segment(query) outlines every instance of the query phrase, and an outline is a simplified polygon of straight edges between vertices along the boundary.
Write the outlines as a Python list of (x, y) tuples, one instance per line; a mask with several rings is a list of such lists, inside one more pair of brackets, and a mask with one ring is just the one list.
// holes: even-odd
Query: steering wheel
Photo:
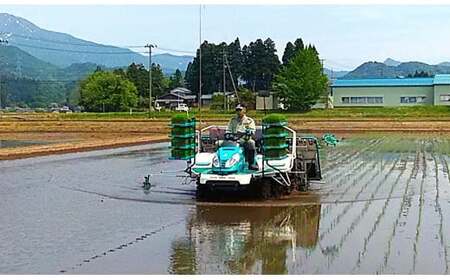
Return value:
[(224, 140), (229, 141), (238, 141), (240, 139), (239, 135), (234, 133), (228, 132), (227, 131), (224, 135)]

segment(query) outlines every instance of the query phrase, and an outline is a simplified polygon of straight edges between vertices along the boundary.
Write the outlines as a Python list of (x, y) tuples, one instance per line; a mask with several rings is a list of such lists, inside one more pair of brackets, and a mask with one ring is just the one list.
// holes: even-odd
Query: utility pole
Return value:
[(199, 112), (201, 111), (201, 107), (202, 85), (202, 5), (200, 5), (199, 10), (199, 46), (200, 44), (199, 51), (199, 82), (198, 101), (198, 108)]
[(224, 110), (227, 111), (228, 107), (227, 97), (226, 92), (226, 73), (225, 58), (226, 54), (225, 53), (225, 48), (223, 48), (223, 85), (224, 103)]
[(240, 103), (240, 101), (234, 80), (231, 70), (230, 64), (229, 64), (227, 56), (225, 56), (226, 67), (228, 70), (232, 84), (234, 92), (236, 96), (238, 103)]
[(324, 74), (324, 59), (320, 59), (321, 63), (322, 70), (322, 74)]
[(152, 102), (152, 61), (151, 63), (152, 48), (156, 48), (158, 46), (148, 43), (145, 47), (149, 49), (148, 54), (149, 52), (149, 113), (153, 111)]

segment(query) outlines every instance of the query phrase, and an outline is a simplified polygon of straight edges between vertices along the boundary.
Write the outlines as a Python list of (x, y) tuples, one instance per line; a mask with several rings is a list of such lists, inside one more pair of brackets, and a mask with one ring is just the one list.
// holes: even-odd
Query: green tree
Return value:
[(169, 89), (173, 89), (179, 87), (184, 87), (184, 80), (183, 75), (179, 69), (176, 69), (175, 73), (169, 77)]
[(309, 46), (304, 49), (299, 50), (286, 66), (280, 72), (276, 77), (273, 88), (277, 95), (289, 110), (296, 111), (304, 111), (308, 110), (326, 93), (328, 85), (328, 79), (326, 75), (322, 73), (322, 68), (317, 51), (313, 46)]
[(113, 73), (120, 76), (127, 78), (127, 74), (123, 68), (117, 68), (113, 70)]
[[(222, 71), (222, 67), (219, 68), (219, 59), (222, 66), (222, 51), (220, 51), (220, 47), (205, 40), (201, 45), (202, 59), (202, 94), (211, 94), (214, 92), (221, 90), (220, 78)], [(186, 83), (189, 89), (193, 92), (199, 92), (199, 62), (200, 50), (197, 50), (197, 54), (192, 63), (188, 64), (186, 75)]]
[(282, 59), (283, 65), (287, 65), (288, 63), (295, 55), (297, 53), (301, 50), (304, 49), (304, 44), (301, 38), (299, 38), (295, 40), (294, 44), (290, 42), (289, 41), (286, 45)]
[(96, 71), (80, 83), (80, 105), (84, 106), (86, 111), (96, 112), (100, 112), (104, 110), (108, 112), (126, 111), (128, 109), (136, 106), (138, 98), (138, 92), (135, 85), (130, 81), (119, 75), (110, 72)]
[(282, 59), (283, 65), (287, 65), (289, 61), (295, 54), (295, 46), (290, 42), (289, 41), (286, 45), (283, 55)]
[(223, 94), (219, 94), (217, 95), (213, 95), (212, 98), (211, 102), (210, 109), (215, 110), (224, 110), (225, 106), (225, 98)]
[(243, 48), (245, 69), (243, 74), (243, 78), (246, 82), (246, 87), (255, 92), (259, 90), (268, 90), (271, 86), (274, 75), (279, 71), (280, 66), (280, 62), (276, 53), (275, 43), (269, 38), (264, 41), (258, 39)]
[[(139, 64), (131, 63), (127, 68), (125, 73), (125, 77), (133, 83), (136, 87), (138, 91), (139, 99), (139, 106), (141, 107), (148, 108), (149, 96), (149, 73), (143, 64)], [(159, 64), (152, 64), (152, 97), (155, 98), (164, 94), (168, 90), (169, 86), (169, 79), (164, 74)], [(116, 70), (115, 73), (121, 74), (121, 72)]]
[(256, 107), (256, 97), (255, 93), (247, 89), (243, 88), (238, 91), (238, 94), (240, 102), (242, 102), (246, 104), (248, 109), (255, 109)]
[(194, 62), (189, 62), (186, 70), (185, 77), (185, 81), (186, 87), (192, 91), (192, 92), (197, 93), (199, 90), (199, 71), (197, 57), (195, 57), (193, 61)]
[[(153, 64), (152, 67), (152, 96), (154, 97), (158, 97), (166, 93), (169, 87), (169, 80), (164, 74), (160, 65), (158, 64)], [(147, 92), (148, 95), (148, 90)], [(148, 85), (147, 88), (148, 89)]]
[[(235, 85), (237, 86), (239, 79), (242, 75), (244, 67), (244, 60), (238, 37), (235, 41), (227, 45), (227, 43), (223, 42), (217, 45), (204, 40), (201, 46), (202, 56), (202, 94), (211, 94), (219, 91), (223, 91), (223, 78), (224, 64), (230, 68), (229, 70), (225, 67), (226, 89), (228, 91), (233, 90), (231, 77), (229, 73), (231, 71)], [(187, 87), (193, 92), (198, 92), (199, 88), (199, 50), (197, 50), (196, 56), (192, 62), (188, 64), (185, 76), (185, 82)], [(226, 55), (228, 63), (224, 62), (224, 54)]]
[(136, 87), (138, 91), (139, 96), (146, 97), (148, 97), (149, 76), (148, 71), (143, 64), (139, 64), (131, 63), (127, 68), (125, 72), (125, 77), (133, 83)]
[[(236, 38), (234, 42), (230, 43), (227, 47), (226, 53), (228, 64), (230, 68), (235, 86), (237, 86), (239, 80), (242, 76), (244, 71), (244, 58), (240, 43), (239, 38)], [(227, 82), (226, 88), (230, 90), (234, 88), (227, 70), (226, 77), (226, 84)]]

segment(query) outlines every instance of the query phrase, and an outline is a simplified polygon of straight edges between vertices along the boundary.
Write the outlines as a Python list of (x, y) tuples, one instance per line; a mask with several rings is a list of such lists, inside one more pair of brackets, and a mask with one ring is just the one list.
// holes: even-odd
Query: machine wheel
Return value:
[[(302, 183), (301, 176), (301, 175), (297, 173), (290, 174), (291, 186), (285, 190), (289, 195), (292, 190), (299, 190)], [(295, 159), (294, 164), (294, 168), (291, 170), (296, 172), (301, 171), (301, 164), (299, 160), (300, 159)]]
[(197, 198), (201, 199), (205, 199), (211, 196), (211, 190), (209, 186), (205, 184), (198, 184), (197, 187), (196, 194)]
[(271, 198), (272, 194), (271, 181), (269, 178), (265, 178), (261, 180), (261, 182), (259, 190), (259, 197), (262, 199), (267, 199)]
[(285, 191), (281, 185), (277, 184), (272, 184), (271, 187), (271, 193), (274, 198), (280, 198), (283, 194)]
[(295, 189), (295, 183), (293, 182), (292, 181), (291, 186), (285, 187), (286, 188), (282, 189), (282, 193), (285, 195), (290, 195), (293, 189), (294, 187)]
[(308, 191), (309, 187), (309, 181), (307, 177), (307, 174), (305, 174), (305, 176), (300, 180), (299, 189), (301, 192), (305, 192)]

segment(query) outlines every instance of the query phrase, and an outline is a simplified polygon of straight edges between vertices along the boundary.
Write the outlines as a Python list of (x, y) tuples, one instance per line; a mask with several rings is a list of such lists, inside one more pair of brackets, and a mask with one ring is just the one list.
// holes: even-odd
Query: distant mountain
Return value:
[(51, 79), (55, 77), (60, 70), (60, 68), (49, 63), (43, 61), (14, 46), (0, 46), (0, 73), (2, 76), (13, 77), (22, 77), (34, 79)]
[(41, 60), (14, 46), (0, 46), (0, 57), (2, 58), (0, 61), (0, 75), (10, 78), (20, 78), (40, 80), (78, 80), (83, 78), (94, 71), (98, 66), (97, 64), (89, 63), (76, 63), (64, 68), (56, 66)]
[(431, 65), (425, 63), (419, 62), (407, 62), (401, 63), (396, 66), (389, 66), (383, 63), (377, 62), (366, 62), (361, 65), (341, 78), (346, 79), (350, 79), (373, 78), (394, 78), (402, 76), (414, 75), (415, 72), (426, 72), (431, 75), (440, 74), (450, 74), (450, 66), (446, 66), (445, 64)]
[(327, 68), (324, 68), (324, 72), (330, 79), (334, 79), (342, 77), (346, 75), (350, 71), (333, 71)]
[(441, 66), (445, 66), (450, 67), (450, 62), (443, 62), (437, 65)]
[(43, 61), (14, 46), (0, 46), (0, 76), (2, 79), (2, 86), (1, 97), (3, 106), (14, 106), (18, 105), (23, 106), (27, 105), (35, 107), (45, 107), (51, 102), (63, 103), (70, 99), (77, 85), (77, 81), (84, 78), (97, 69), (98, 65), (91, 63), (83, 63), (73, 64), (64, 68), (59, 67)]
[(393, 59), (389, 58), (387, 58), (383, 63), (388, 66), (394, 66), (394, 67), (399, 65), (402, 63), (399, 61), (397, 61)]
[[(0, 13), (0, 38), (8, 40), (8, 44), (19, 48), (41, 60), (60, 67), (65, 67), (75, 64), (91, 63), (108, 67), (122, 67), (127, 66), (133, 62), (148, 65), (148, 57), (135, 52), (129, 49), (95, 43), (90, 41), (80, 39), (68, 34), (46, 30), (37, 26), (26, 19), (5, 13)], [(168, 74), (172, 73), (178, 68), (182, 71), (186, 70), (188, 62), (193, 58), (189, 56), (177, 56), (169, 54), (160, 54), (152, 56), (154, 62), (160, 64), (164, 72)]]
[(194, 57), (185, 55), (186, 56), (178, 56), (167, 53), (163, 53), (165, 54), (160, 54), (152, 55), (152, 61), (156, 63), (161, 65), (165, 74), (171, 74), (175, 72), (177, 68), (178, 69), (183, 72), (186, 71), (189, 62), (193, 61)]
[(86, 63), (86, 62), (104, 65), (111, 67), (128, 65), (132, 62), (144, 63), (146, 61), (145, 57), (128, 49), (111, 46), (103, 45), (76, 38), (68, 34), (50, 31), (42, 29), (25, 19), (1, 12), (0, 17), (0, 31), (3, 38), (8, 40), (9, 44), (16, 46), (36, 57), (44, 61), (63, 67), (75, 63)]

